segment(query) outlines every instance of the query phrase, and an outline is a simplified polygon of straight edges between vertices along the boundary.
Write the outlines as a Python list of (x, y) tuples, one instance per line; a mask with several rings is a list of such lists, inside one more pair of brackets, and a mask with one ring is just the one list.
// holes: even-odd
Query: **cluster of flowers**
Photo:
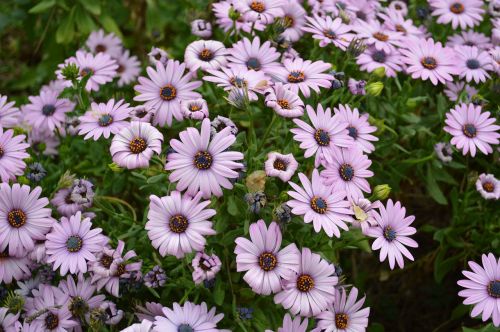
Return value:
[[(84, 179), (63, 180), (50, 202), (61, 217), (55, 221), (47, 198), (41, 196), (42, 188), (8, 183), (25, 174), (30, 181), (37, 182), (46, 174), (41, 164), (25, 165), (28, 147), (48, 155), (56, 154), (60, 137), (81, 135), (86, 140), (111, 139), (110, 151), (114, 164), (125, 169), (147, 168), (153, 156), (161, 154), (164, 137), (158, 129), (184, 119), (200, 120), (200, 129), (190, 126), (170, 141), (165, 167), (176, 189), (162, 198), (152, 194), (145, 227), (152, 245), (163, 256), (172, 255), (178, 258), (196, 252), (192, 265), (195, 285), (212, 281), (223, 265), (217, 254), (206, 252), (207, 236), (216, 234), (211, 219), (218, 212), (209, 208), (211, 196), (221, 197), (224, 189), (231, 189), (245, 167), (243, 154), (229, 149), (236, 142), (237, 126), (228, 118), (219, 115), (210, 120), (208, 104), (196, 90), (203, 84), (197, 77), (227, 90), (229, 103), (242, 108), (262, 97), (266, 106), (283, 118), (291, 118), (296, 127), (290, 130), (307, 158), (314, 157), (314, 168), (310, 174), (298, 173), (299, 185), (291, 180), (299, 166), (293, 155), (270, 152), (264, 166), (266, 174), (288, 183), (291, 188), (286, 208), (330, 237), (341, 237), (340, 229), (349, 231), (348, 223), (374, 239), (372, 250), (380, 250), (380, 262), (388, 259), (390, 268), (404, 267), (404, 257), (414, 260), (407, 247), (415, 248), (413, 220), (399, 202), (384, 202), (364, 196), (373, 192), (367, 179), (373, 176), (368, 155), (374, 151), (376, 127), (370, 124), (369, 115), (344, 104), (331, 109), (303, 102), (321, 89), (334, 89), (343, 84), (343, 74), (332, 72), (330, 63), (304, 59), (290, 46), (306, 33), (319, 40), (319, 47), (332, 46), (355, 56), (360, 69), (371, 73), (382, 66), (387, 77), (395, 77), (398, 72), (445, 86), (449, 100), (460, 102), (465, 92), (469, 103), (460, 103), (448, 113), (444, 130), (453, 136), (450, 143), (466, 155), (489, 154), (499, 142), (499, 129), (493, 117), (471, 101), (477, 90), (467, 84), (486, 82), (492, 72), (500, 73), (500, 19), (492, 19), (494, 27), (492, 39), (473, 30), (452, 36), (444, 46), (432, 38), (423, 26), (414, 26), (404, 2), (394, 1), (386, 8), (375, 0), (308, 1), (312, 13), (308, 14), (299, 0), (225, 0), (212, 4), (217, 24), (229, 35), (248, 34), (228, 48), (217, 40), (198, 40), (187, 46), (183, 63), (172, 59), (163, 49), (153, 48), (149, 54), (150, 66), (146, 68), (147, 77), (140, 76), (140, 62), (125, 49), (117, 36), (99, 31), (91, 34), (85, 47), (58, 67), (57, 78), (19, 109), (2, 96), (0, 102), (0, 281), (8, 285), (17, 280), (18, 292), (26, 301), (17, 315), (0, 308), (0, 325), (5, 331), (78, 330), (84, 325), (117, 324), (124, 314), (101, 291), (118, 298), (120, 290), (142, 280), (147, 287), (162, 287), (166, 281), (165, 271), (159, 265), (142, 277), (141, 262), (134, 251), (124, 251), (126, 244), (120, 240), (115, 248), (100, 228), (93, 227), (94, 214), (88, 211), (93, 201), (93, 184)], [(291, 243), (281, 250), (282, 232), (278, 224), (261, 220), (250, 225), (250, 239), (237, 237), (235, 250), (237, 270), (256, 294), (274, 295), (274, 300), (297, 318), (286, 314), (281, 331), (306, 331), (309, 316), (317, 320), (315, 331), (364, 331), (368, 324), (369, 308), (363, 308), (364, 298), (357, 300), (358, 288), (340, 284), (336, 267), (318, 254)], [(147, 302), (136, 314), (141, 323), (130, 326), (126, 331), (218, 331), (217, 324), (224, 317), (205, 305), (187, 302), (169, 307)], [(470, 280), (459, 281), (466, 304), (476, 304), (471, 314), (500, 325), (499, 297), (500, 262), (491, 254), (483, 257), (483, 266), (470, 262), (473, 272), (463, 272)], [(93, 102), (83, 115), (78, 113), (76, 102), (59, 95), (83, 81), (89, 94), (117, 78), (118, 86), (136, 83), (134, 100), (143, 104), (132, 106), (124, 100), (109, 99), (106, 103)], [(482, 1), (431, 0), (430, 5), (438, 23), (471, 29), (483, 20)], [(487, 199), (500, 199), (500, 183), (492, 174), (481, 174), (477, 184), (478, 191)], [(211, 37), (211, 23), (201, 20), (192, 21), (192, 32), (202, 38)], [(262, 41), (254, 34), (270, 26), (277, 28), (276, 42)], [(352, 94), (366, 94), (366, 82), (349, 78), (348, 87)], [(452, 146), (442, 143), (435, 151), (445, 161), (451, 161)], [(51, 284), (55, 270), (62, 278), (57, 287)], [(14, 135), (14, 127), (23, 128), (27, 135)], [(281, 54), (275, 44), (287, 44)]]

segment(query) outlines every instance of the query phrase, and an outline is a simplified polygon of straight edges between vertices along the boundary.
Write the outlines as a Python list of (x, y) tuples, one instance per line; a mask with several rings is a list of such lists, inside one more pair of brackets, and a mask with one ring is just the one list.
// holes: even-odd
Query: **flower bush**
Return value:
[(7, 0), (0, 4), (1, 67), (0, 108), (0, 331), (276, 331), (285, 332), (328, 331), (495, 331), (500, 325), (500, 212), (500, 127), (499, 123), (500, 61), (500, 3), (495, 0), (420, 0), (380, 2), (376, 0), (242, 0), (194, 1)]

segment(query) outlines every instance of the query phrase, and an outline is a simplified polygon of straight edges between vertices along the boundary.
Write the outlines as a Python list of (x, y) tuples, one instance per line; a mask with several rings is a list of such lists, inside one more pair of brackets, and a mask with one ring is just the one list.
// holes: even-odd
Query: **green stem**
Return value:
[(277, 117), (275, 112), (273, 112), (273, 115), (272, 120), (267, 128), (265, 132), (261, 143), (257, 151), (257, 155), (259, 153), (265, 144), (268, 137), (272, 129)]
[(117, 203), (122, 205), (126, 207), (131, 211), (133, 218), (134, 223), (138, 222), (137, 221), (137, 216), (135, 211), (133, 207), (127, 202), (119, 198), (110, 196), (98, 196), (95, 198), (106, 200), (113, 203)]

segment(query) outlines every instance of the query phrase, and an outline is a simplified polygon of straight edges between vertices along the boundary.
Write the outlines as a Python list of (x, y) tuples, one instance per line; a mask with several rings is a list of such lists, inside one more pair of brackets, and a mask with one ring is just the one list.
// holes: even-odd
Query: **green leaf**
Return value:
[(73, 39), (75, 31), (74, 29), (75, 27), (74, 16), (74, 12), (75, 8), (73, 8), (69, 15), (63, 18), (63, 19), (58, 28), (56, 32), (56, 42), (61, 44), (62, 43), (69, 43)]
[(475, 329), (464, 327), (462, 327), (462, 332), (494, 332), (498, 331), (491, 323), (479, 329)]
[(101, 13), (101, 7), (100, 0), (80, 0), (80, 2), (85, 9), (91, 13), (95, 15), (100, 15)]
[(105, 15), (100, 15), (99, 20), (102, 25), (106, 31), (115, 33), (118, 37), (123, 38), (122, 34), (118, 26), (115, 21), (111, 16)]
[(446, 254), (447, 254), (446, 250), (440, 250), (434, 262), (434, 277), (437, 283), (441, 283), (445, 276), (456, 266), (457, 262), (461, 259), (462, 255), (461, 253), (452, 257), (446, 258)]
[(228, 200), (227, 209), (228, 213), (233, 216), (237, 216), (239, 214), (239, 210), (236, 202), (234, 196), (229, 196)]
[(75, 16), (75, 21), (79, 31), (83, 33), (84, 34), (88, 34), (93, 31), (96, 30), (96, 25), (90, 15), (89, 15), (85, 12)]
[(213, 294), (214, 298), (214, 302), (219, 306), (223, 304), (225, 295), (225, 291), (224, 289), (221, 281), (218, 277), (216, 283), (215, 288)]
[(33, 7), (28, 11), (31, 14), (38, 14), (48, 10), (49, 9), (53, 7), (56, 3), (56, 1), (54, 0), (43, 0)]
[(430, 166), (428, 169), (426, 180), (427, 189), (432, 198), (438, 203), (443, 205), (447, 205), (448, 204), (447, 200), (436, 181), (436, 180), (433, 175), (433, 169), (432, 171)]

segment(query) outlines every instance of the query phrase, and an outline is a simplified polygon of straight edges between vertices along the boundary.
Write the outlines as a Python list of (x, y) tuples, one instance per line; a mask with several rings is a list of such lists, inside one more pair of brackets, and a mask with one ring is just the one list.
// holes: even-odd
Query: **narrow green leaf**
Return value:
[(33, 7), (28, 11), (31, 14), (38, 14), (48, 10), (49, 9), (53, 7), (56, 3), (56, 1), (54, 0), (43, 0)]
[(111, 16), (105, 15), (100, 15), (99, 20), (102, 25), (106, 31), (115, 33), (118, 37), (123, 38), (122, 34), (118, 26), (115, 21)]
[(443, 205), (447, 205), (448, 204), (447, 200), (436, 181), (436, 180), (433, 175), (433, 171), (429, 166), (426, 179), (427, 189), (432, 198), (438, 203)]
[(94, 15), (100, 15), (101, 13), (101, 7), (100, 0), (80, 0), (80, 2), (86, 10), (93, 14)]
[(88, 34), (93, 31), (96, 30), (96, 25), (90, 15), (89, 15), (85, 12), (82, 13), (78, 15), (76, 15), (75, 20), (78, 30), (84, 34)]
[(74, 27), (75, 29), (74, 14), (74, 7), (71, 12), (68, 16), (64, 17), (58, 28), (56, 32), (56, 42), (60, 44), (65, 43), (69, 43), (73, 38), (75, 32)]

